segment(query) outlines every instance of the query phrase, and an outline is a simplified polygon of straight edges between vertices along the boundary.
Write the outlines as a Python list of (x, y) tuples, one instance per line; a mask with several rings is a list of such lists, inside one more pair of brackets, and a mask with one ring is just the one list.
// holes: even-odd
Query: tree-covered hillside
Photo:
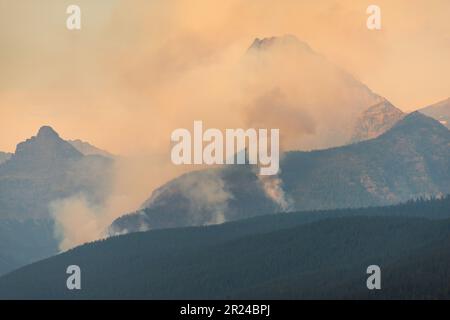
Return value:
[[(157, 230), (120, 236), (82, 246), (52, 258), (27, 266), (0, 278), (0, 298), (92, 298), (183, 299), (262, 298), (276, 299), (283, 298), (423, 298), (448, 297), (450, 252), (446, 246), (450, 237), (450, 197), (441, 199), (421, 200), (397, 206), (347, 210), (289, 213), (265, 216), (214, 226)], [(382, 272), (382, 291), (368, 291), (366, 287), (366, 267), (372, 264), (380, 265)], [(66, 267), (74, 264), (80, 266), (82, 271), (82, 290), (69, 292), (66, 287)], [(415, 282), (414, 274), (420, 275)]]
[(4, 274), (25, 265), (56, 254), (58, 251), (58, 246), (54, 236), (54, 221), (47, 219), (40, 219), (38, 220), (30, 219), (22, 221), (14, 219), (2, 219), (0, 223), (0, 275)]

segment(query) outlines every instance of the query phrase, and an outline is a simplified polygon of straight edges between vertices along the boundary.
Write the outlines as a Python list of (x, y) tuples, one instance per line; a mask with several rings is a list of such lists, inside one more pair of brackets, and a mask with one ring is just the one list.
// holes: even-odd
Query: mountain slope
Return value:
[(252, 128), (280, 128), (281, 142), (284, 150), (308, 150), (328, 148), (346, 144), (351, 138), (356, 121), (362, 112), (382, 99), (379, 95), (371, 91), (367, 86), (350, 74), (333, 64), (322, 55), (313, 50), (308, 44), (291, 35), (284, 36), (256, 39), (247, 51), (239, 66), (241, 87), (250, 93), (244, 112), (245, 127)]
[(450, 98), (447, 99), (427, 107), (423, 108), (419, 110), (420, 112), (433, 118), (439, 121), (448, 128), (450, 129)]
[(106, 184), (109, 176), (112, 163), (110, 159), (98, 156), (85, 156), (60, 137), (52, 128), (44, 126), (39, 131), (37, 135), (17, 145), (16, 151), (9, 161), (0, 165), (0, 217), (7, 217), (16, 219), (39, 218), (49, 218), (48, 204), (52, 201), (83, 192), (93, 201), (100, 201), (104, 197)]
[(302, 210), (392, 204), (423, 196), (447, 194), (450, 190), (450, 131), (433, 119), (424, 116), (417, 112), (409, 115), (399, 122), (389, 131), (375, 139), (343, 147), (315, 152), (293, 152), (286, 155), (282, 165), (281, 178), (287, 191), (295, 203), (295, 207)]
[(58, 252), (58, 239), (53, 221), (55, 215), (60, 214), (50, 208), (53, 201), (83, 194), (91, 204), (101, 204), (107, 193), (112, 176), (112, 160), (98, 155), (85, 156), (60, 137), (52, 128), (45, 126), (38, 131), (37, 135), (17, 145), (16, 151), (9, 160), (0, 165), (0, 274), (21, 266), (54, 254)]
[(0, 164), (1, 164), (10, 159), (12, 155), (13, 154), (2, 152), (0, 150)]
[(350, 141), (352, 143), (375, 138), (392, 128), (399, 120), (403, 118), (405, 114), (400, 110), (394, 106), (387, 100), (384, 100), (366, 109), (357, 121), (354, 130), (352, 137)]
[[(290, 213), (266, 216), (214, 226), (159, 230), (130, 234), (88, 244), (51, 258), (25, 267), (0, 278), (0, 298), (69, 299), (216, 299), (242, 298), (246, 299), (265, 298), (377, 298), (391, 296), (399, 298), (432, 298), (440, 295), (450, 279), (447, 269), (438, 269), (438, 273), (429, 273), (435, 266), (424, 262), (425, 257), (439, 253), (442, 259), (438, 266), (450, 265), (450, 251), (441, 251), (443, 241), (447, 240), (450, 234), (450, 197), (443, 199), (388, 207), (303, 213)], [(382, 280), (383, 291), (378, 292), (366, 292), (366, 267), (372, 264), (379, 264), (391, 280)], [(79, 265), (82, 271), (82, 291), (70, 291), (66, 289), (66, 267), (72, 264)], [(406, 281), (405, 286), (414, 290), (397, 290), (406, 278), (401, 276), (419, 270), (426, 276), (418, 282)], [(431, 288), (426, 281), (428, 276), (441, 280)], [(428, 216), (439, 219), (424, 219)]]
[(14, 219), (0, 219), (0, 275), (11, 271), (19, 267), (41, 259), (55, 255), (58, 251), (58, 244), (54, 236), (54, 221), (43, 219), (36, 220), (30, 219), (21, 221)]
[(252, 216), (283, 211), (283, 204), (288, 203), (290, 210), (309, 210), (359, 207), (392, 204), (423, 196), (437, 196), (450, 193), (450, 131), (436, 121), (418, 113), (413, 113), (401, 120), (390, 130), (378, 138), (343, 147), (309, 152), (287, 152), (281, 160), (281, 175), (262, 179), (256, 175), (256, 170), (251, 165), (233, 166), (189, 173), (174, 180), (156, 190), (151, 197), (137, 213), (121, 217), (114, 222), (111, 228), (112, 234), (156, 228), (202, 225), (245, 218)]
[(142, 209), (136, 213), (124, 216), (116, 220), (110, 228), (110, 233), (112, 234), (158, 228), (169, 228), (196, 225), (206, 225), (220, 223), (231, 220), (236, 220), (261, 214), (280, 211), (280, 207), (267, 196), (261, 184), (252, 167), (248, 165), (236, 166), (231, 165), (224, 168), (202, 170), (185, 174), (173, 180), (154, 191), (150, 199), (145, 202)]
[(114, 158), (114, 156), (110, 153), (104, 150), (98, 148), (94, 146), (87, 142), (77, 139), (75, 140), (67, 140), (67, 142), (71, 144), (73, 147), (84, 155), (99, 155), (108, 158)]

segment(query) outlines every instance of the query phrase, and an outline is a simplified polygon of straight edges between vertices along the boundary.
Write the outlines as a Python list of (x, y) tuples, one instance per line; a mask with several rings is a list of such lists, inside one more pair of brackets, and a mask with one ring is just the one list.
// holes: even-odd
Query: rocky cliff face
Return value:
[(352, 143), (375, 138), (392, 128), (395, 124), (405, 116), (403, 112), (394, 106), (387, 100), (383, 99), (383, 100), (365, 110), (357, 120), (355, 124), (354, 131), (350, 142)]

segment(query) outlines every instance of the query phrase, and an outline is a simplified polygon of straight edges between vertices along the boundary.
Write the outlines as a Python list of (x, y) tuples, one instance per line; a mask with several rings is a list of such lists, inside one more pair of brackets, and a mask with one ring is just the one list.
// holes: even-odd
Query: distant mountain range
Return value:
[(57, 253), (58, 241), (55, 236), (53, 217), (49, 206), (52, 201), (64, 199), (75, 195), (82, 194), (93, 204), (101, 204), (108, 193), (112, 175), (113, 159), (99, 155), (84, 155), (57, 134), (51, 127), (45, 126), (38, 131), (37, 135), (18, 144), (15, 153), (10, 156), (8, 160), (0, 164), (0, 243), (0, 274), (25, 264)]
[[(246, 124), (251, 127), (282, 127), (287, 134), (280, 138), (295, 150), (282, 154), (280, 175), (268, 177), (257, 176), (257, 167), (249, 165), (230, 166), (189, 172), (159, 187), (136, 211), (116, 219), (108, 230), (113, 235), (156, 229), (211, 225), (289, 211), (334, 210), (318, 216), (311, 212), (302, 216), (301, 221), (316, 222), (316, 217), (325, 216), (331, 218), (359, 207), (391, 205), (422, 197), (441, 197), (450, 193), (450, 144), (449, 117), (450, 99), (407, 115), (352, 76), (332, 64), (306, 44), (291, 36), (255, 40), (241, 61), (250, 80), (244, 86), (252, 87), (254, 80), (265, 89), (248, 103)], [(58, 240), (55, 236), (54, 212), (49, 209), (51, 202), (83, 194), (88, 202), (95, 205), (103, 203), (111, 190), (115, 156), (82, 140), (64, 140), (50, 127), (44, 125), (34, 137), (18, 144), (14, 154), (0, 153), (0, 275), (58, 252)], [(386, 237), (386, 245), (395, 244), (394, 235), (387, 234), (385, 227), (394, 229), (400, 225), (413, 232), (404, 239), (420, 236), (435, 240), (432, 233), (440, 230), (436, 223), (419, 220), (372, 220), (381, 229), (364, 229), (366, 221), (346, 217), (347, 221), (326, 222), (313, 230), (330, 232), (326, 241), (334, 241), (336, 237), (353, 241), (365, 241), (363, 237), (354, 239), (348, 232), (363, 230), (381, 234)], [(249, 230), (247, 236), (259, 233), (260, 224), (249, 226), (247, 222), (268, 221), (276, 226), (278, 214), (269, 218), (228, 225), (222, 229), (214, 227), (155, 232), (148, 235), (162, 235), (163, 249), (182, 250), (184, 240), (190, 248), (186, 253), (200, 254), (200, 261), (212, 252), (195, 241), (189, 242), (193, 233), (211, 230), (222, 232), (227, 240), (245, 241), (228, 235), (229, 228)], [(300, 238), (279, 250), (288, 251), (305, 241), (320, 242), (320, 236), (299, 225), (290, 235), (295, 239), (297, 232), (310, 238)], [(249, 249), (287, 239), (275, 227), (273, 238), (258, 238)], [(284, 86), (283, 78), (288, 71), (302, 85), (294, 88)], [(149, 245), (149, 254), (158, 253), (157, 242), (136, 240), (140, 248)], [(268, 283), (250, 283), (262, 294), (272, 287)], [(336, 234), (330, 230), (330, 225), (343, 227), (347, 222), (349, 227)], [(186, 255), (181, 254), (171, 261), (184, 266)], [(140, 239), (140, 234), (126, 238), (112, 238), (108, 244), (123, 239)], [(8, 288), (11, 277), (0, 279), (0, 294), (2, 283)], [(414, 228), (421, 223), (427, 225), (422, 234)], [(232, 291), (238, 296), (249, 297), (248, 291)], [(396, 214), (388, 208), (381, 208), (378, 213)], [(201, 239), (213, 244), (215, 238), (209, 235)], [(225, 272), (219, 268), (216, 277), (223, 280)], [(188, 233), (188, 238), (177, 238), (176, 232)], [(393, 270), (402, 270), (404, 261), (400, 261)], [(426, 209), (423, 216), (441, 212)], [(156, 292), (145, 289), (144, 295), (155, 296)], [(231, 251), (233, 244), (224, 242), (225, 249)], [(308, 278), (307, 273), (298, 277), (300, 283)], [(340, 112), (323, 112), (323, 106)], [(143, 252), (132, 251), (131, 260)], [(161, 266), (169, 267), (167, 260), (165, 255)], [(66, 261), (59, 256), (48, 261)], [(119, 274), (130, 270), (112, 270)], [(147, 265), (154, 261), (145, 256)], [(193, 252), (197, 244), (202, 251)], [(290, 288), (294, 295), (301, 294)], [(431, 250), (427, 254), (435, 258)]]
[[(109, 229), (113, 234), (159, 228), (214, 224), (280, 211), (341, 208), (395, 203), (417, 197), (449, 193), (448, 166), (448, 131), (438, 122), (416, 113), (405, 117), (386, 133), (377, 138), (347, 146), (314, 152), (290, 152), (285, 155), (281, 164), (282, 171), (279, 176), (263, 179), (257, 176), (255, 168), (249, 165), (225, 167), (188, 173), (158, 188), (138, 212), (118, 218)], [(107, 195), (113, 158), (100, 155), (102, 151), (94, 147), (87, 156), (62, 139), (51, 127), (42, 127), (36, 136), (18, 145), (15, 153), (0, 165), (0, 224), (3, 229), (0, 241), (5, 244), (0, 251), (0, 274), (25, 264), (56, 253), (58, 242), (54, 235), (53, 219), (49, 211), (49, 203), (81, 192), (92, 202), (100, 202)]]
[(448, 128), (450, 129), (450, 98), (447, 99), (442, 101), (424, 108), (420, 109), (419, 111), (426, 115), (430, 116), (439, 121)]
[(360, 207), (393, 204), (420, 197), (439, 196), (450, 193), (450, 131), (436, 120), (416, 112), (406, 116), (398, 122), (388, 131), (377, 138), (346, 146), (311, 152), (288, 152), (282, 158), (280, 176), (263, 178), (257, 176), (255, 168), (249, 165), (234, 166), (191, 172), (171, 181), (155, 191), (138, 212), (121, 217), (114, 222), (110, 228), (112, 234), (149, 229), (214, 224), (264, 214), (290, 210), (310, 210)]
[[(388, 298), (403, 299), (449, 299), (450, 265), (450, 197), (428, 201), (410, 202), (399, 206), (292, 213), (263, 216), (215, 226), (168, 229), (136, 233), (115, 237), (81, 246), (62, 254), (25, 267), (0, 278), (0, 298), (7, 299), (268, 299), (380, 299)], [(74, 263), (81, 268), (81, 290), (66, 290), (66, 268)], [(374, 264), (380, 266), (382, 290), (369, 291), (366, 286), (367, 267)]]

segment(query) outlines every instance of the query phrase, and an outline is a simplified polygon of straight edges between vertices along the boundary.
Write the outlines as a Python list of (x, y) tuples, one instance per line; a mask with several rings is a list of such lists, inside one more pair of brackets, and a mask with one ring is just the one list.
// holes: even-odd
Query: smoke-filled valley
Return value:
[[(448, 241), (450, 233), (450, 43), (449, 2), (445, 0), (380, 0), (380, 28), (370, 29), (366, 1), (229, 0), (225, 2), (205, 0), (149, 1), (145, 0), (77, 1), (82, 13), (80, 29), (70, 29), (63, 19), (69, 14), (64, 1), (14, 2), (6, 5), (0, 0), (0, 251), (0, 298), (99, 299), (198, 299), (299, 299), (303, 298), (378, 299), (448, 298)], [(366, 291), (366, 267), (375, 264), (383, 271), (383, 291)], [(68, 290), (68, 265), (82, 269), (83, 290)], [(278, 169), (265, 176), (263, 168)]]

